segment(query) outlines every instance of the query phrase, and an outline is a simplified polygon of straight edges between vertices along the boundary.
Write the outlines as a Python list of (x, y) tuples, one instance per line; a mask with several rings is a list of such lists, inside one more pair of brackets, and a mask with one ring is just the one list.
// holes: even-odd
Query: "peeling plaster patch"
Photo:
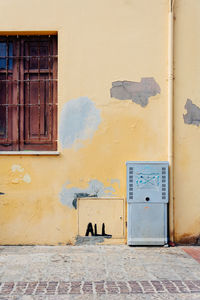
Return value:
[(188, 124), (192, 124), (198, 126), (200, 125), (200, 109), (197, 105), (193, 104), (191, 100), (189, 99), (187, 99), (187, 101), (184, 107), (187, 111), (187, 113), (183, 115), (184, 121), (184, 123)]
[(75, 245), (95, 245), (95, 244), (104, 242), (104, 237), (102, 236), (89, 236), (91, 237), (87, 236), (85, 237), (79, 236), (77, 236), (76, 239)]
[(31, 178), (29, 174), (25, 174), (23, 178), (23, 181), (27, 183), (30, 183), (31, 182)]
[(105, 187), (103, 183), (97, 180), (91, 180), (86, 188), (79, 188), (77, 187), (67, 188), (65, 183), (60, 194), (60, 200), (63, 205), (67, 205), (71, 208), (77, 208), (77, 198), (86, 197), (98, 197), (111, 196), (115, 196), (115, 190), (112, 186), (106, 187)]
[(12, 183), (17, 184), (20, 182), (20, 178), (13, 178), (12, 181)]
[(81, 98), (71, 100), (66, 103), (63, 108), (61, 113), (59, 131), (59, 135), (62, 147), (65, 148), (70, 148), (76, 142), (78, 142), (79, 146), (83, 146), (82, 145), (81, 141), (86, 140), (92, 137), (97, 129), (101, 121), (100, 113), (98, 109), (96, 108), (94, 104), (89, 98), (85, 97), (79, 97)]
[(31, 182), (31, 178), (29, 174), (27, 173), (25, 173), (24, 168), (23, 168), (19, 165), (12, 165), (11, 169), (12, 171), (11, 178), (11, 182), (15, 184), (17, 184), (21, 182), (29, 183)]
[(24, 171), (24, 167), (23, 169), (20, 165), (15, 165), (17, 164), (13, 165), (12, 164), (11, 170), (12, 168), (12, 172), (18, 171), (19, 172), (23, 172)]
[(160, 88), (153, 77), (145, 77), (147, 78), (142, 78), (140, 82), (126, 81), (118, 81), (112, 82), (112, 87), (110, 90), (110, 96), (120, 100), (131, 100), (136, 103), (144, 107), (148, 104), (149, 97), (154, 96), (159, 93), (160, 95)]
[(111, 184), (117, 183), (120, 189), (120, 180), (118, 179), (112, 179), (110, 180)]

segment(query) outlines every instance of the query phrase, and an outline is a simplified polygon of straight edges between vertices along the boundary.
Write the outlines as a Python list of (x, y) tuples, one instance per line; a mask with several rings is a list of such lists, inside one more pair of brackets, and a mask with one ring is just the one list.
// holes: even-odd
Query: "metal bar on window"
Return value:
[[(29, 105), (28, 110), (28, 139), (30, 139), (30, 121), (31, 123), (30, 117), (31, 113), (30, 92), (30, 69), (29, 71), (30, 67), (30, 45), (31, 44), (27, 43), (28, 53), (28, 58), (27, 56), (28, 64), (28, 68), (27, 66), (28, 72), (28, 101)], [(24, 104), (26, 108), (26, 103), (24, 100)], [(27, 118), (27, 114), (25, 117)]]
[[(26, 58), (30, 58), (28, 59), (33, 58), (40, 58), (40, 56), (37, 55), (37, 56), (32, 55), (34, 56), (27, 55), (29, 56), (24, 55), (18, 56), (11, 56), (7, 55), (5, 56), (0, 56), (0, 58), (4, 58), (2, 59), (9, 58), (19, 58), (17, 59)], [(51, 55), (51, 57), (55, 58), (59, 57), (56, 55)], [(45, 58), (45, 57), (48, 58), (49, 56), (50, 55), (45, 55), (41, 57)]]
[[(0, 104), (0, 107), (3, 106), (7, 107), (5, 106), (12, 107), (19, 107), (17, 106), (21, 107), (19, 106), (26, 107), (33, 106), (38, 107), (38, 104), (37, 103), (33, 104), (29, 103), (31, 104), (27, 103), (29, 104)], [(47, 104), (50, 106), (51, 106), (55, 105), (52, 103)]]
[[(0, 83), (4, 86), (4, 90), (0, 107), (6, 119), (4, 122), (4, 139), (1, 138), (0, 148), (9, 144), (9, 150), (42, 149), (42, 145), (47, 149), (56, 149), (56, 137), (57, 139), (56, 122), (57, 96), (56, 88), (57, 82), (57, 40), (55, 36), (50, 36), (40, 37), (34, 36), (30, 38), (27, 36), (17, 36), (13, 37), (0, 38), (6, 45), (5, 49), (0, 58), (4, 60), (4, 70), (0, 69), (1, 78)], [(36, 51), (32, 51), (32, 44)], [(27, 40), (26, 48), (23, 46)], [(36, 62), (31, 64), (32, 59)], [(14, 47), (10, 46), (11, 41)]]
[(40, 112), (41, 114), (40, 109), (40, 41), (38, 41), (38, 118), (39, 120), (38, 127), (39, 141), (40, 139), (40, 126), (41, 128), (40, 119)]
[(52, 53), (51, 52), (51, 48), (52, 44), (50, 40), (50, 36), (49, 35), (48, 44), (48, 53), (49, 57), (48, 62), (48, 79), (49, 91), (48, 108), (48, 114), (49, 126), (48, 131), (50, 138), (52, 135), (52, 130), (51, 123), (52, 125), (51, 114), (51, 108), (50, 104), (52, 104), (53, 103), (52, 98), (52, 92), (51, 88), (52, 90), (51, 73), (51, 60), (52, 56), (51, 54), (53, 54), (53, 50), (52, 48)]
[[(52, 106), (49, 106), (50, 112), (50, 124), (51, 124), (50, 131), (51, 139), (53, 143), (53, 118), (54, 106), (53, 108), (54, 104), (54, 92), (55, 84), (51, 81), (50, 80), (51, 90), (51, 100)], [(53, 73), (54, 67), (54, 58), (52, 58), (51, 75), (51, 79), (54, 79), (54, 71)], [(50, 54), (54, 55), (54, 50), (55, 52), (54, 45), (54, 41), (52, 38), (51, 43), (51, 49), (52, 53)]]
[(18, 126), (18, 149), (21, 150), (21, 143), (24, 138), (24, 137), (21, 124), (22, 120), (22, 116), (21, 112), (23, 111), (23, 107), (22, 96), (23, 85), (20, 84), (24, 81), (21, 79), (23, 75), (22, 66), (23, 62), (21, 59), (21, 57), (23, 49), (22, 44), (23, 46), (23, 41), (21, 38), (17, 37), (18, 39), (18, 51), (19, 57), (17, 61), (17, 65), (18, 71), (17, 73), (18, 77), (17, 84), (18, 92), (17, 103), (18, 107), (17, 108)]
[[(9, 57), (9, 46), (8, 39), (6, 39), (6, 57), (7, 55), (6, 60), (6, 103), (7, 105), (8, 103), (8, 96), (9, 98), (8, 91), (8, 66), (9, 60), (8, 55)], [(6, 104), (6, 140), (8, 141), (8, 107)]]
[[(54, 117), (53, 130), (53, 139), (54, 147), (57, 147), (57, 91), (58, 87), (57, 85), (57, 81), (56, 81), (53, 83), (55, 87), (54, 96), (54, 112), (53, 119)], [(54, 58), (55, 62), (53, 72), (53, 78), (57, 78), (58, 66), (58, 57), (56, 58)], [(57, 50), (58, 52), (57, 45), (57, 35), (53, 40), (53, 45), (54, 52), (57, 56)]]
[(49, 128), (47, 128), (47, 120), (49, 120), (49, 106), (48, 106), (50, 99), (50, 80), (49, 82), (50, 76), (50, 65), (51, 61), (50, 54), (50, 41), (49, 39), (50, 35), (48, 38), (48, 54), (47, 52), (48, 56), (48, 78), (46, 83), (48, 84), (48, 90), (47, 95), (48, 95), (45, 100), (44, 111), (44, 117), (45, 115), (44, 121), (45, 131), (45, 135), (48, 135), (49, 137)]
[(37, 81), (43, 82), (52, 81), (56, 81), (56, 82), (59, 80), (55, 79), (39, 79), (41, 80), (36, 79), (32, 79), (28, 80), (30, 79), (25, 80), (21, 79), (23, 80), (18, 79), (20, 80), (12, 80), (6, 79), (8, 80), (4, 79), (6, 80), (3, 79), (3, 81), (1, 78), (0, 82), (30, 82), (28, 81), (33, 82), (39, 82)]
[[(52, 88), (52, 100), (53, 106), (50, 107), (51, 111), (51, 124), (52, 122), (51, 139), (52, 141), (54, 146), (56, 147), (56, 142), (57, 144), (55, 137), (56, 137), (57, 119), (57, 109), (56, 105), (57, 101), (56, 102), (57, 96), (57, 83), (58, 82), (54, 81), (52, 83), (53, 90)], [(57, 56), (57, 42), (56, 38), (58, 37), (53, 37), (52, 40), (52, 54), (54, 55), (52, 66), (52, 77), (53, 79), (57, 78), (57, 57), (54, 57)]]

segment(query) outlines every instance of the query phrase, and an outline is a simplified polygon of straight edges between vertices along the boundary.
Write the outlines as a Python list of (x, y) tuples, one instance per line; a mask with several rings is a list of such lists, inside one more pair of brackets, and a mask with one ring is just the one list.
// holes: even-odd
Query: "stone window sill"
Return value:
[(2, 155), (6, 156), (9, 155), (14, 156), (12, 155), (23, 156), (30, 156), (34, 155), (39, 156), (59, 156), (60, 154), (60, 152), (58, 151), (0, 151), (0, 156)]

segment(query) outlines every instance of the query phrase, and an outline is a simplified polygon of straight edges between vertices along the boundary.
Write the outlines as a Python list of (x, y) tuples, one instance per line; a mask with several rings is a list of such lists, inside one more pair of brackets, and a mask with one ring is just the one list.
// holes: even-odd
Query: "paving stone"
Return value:
[[(153, 247), (129, 247), (125, 245), (116, 246), (96, 245), (83, 246), (56, 246), (52, 247), (48, 246), (14, 246), (0, 247), (0, 262), (1, 266), (0, 279), (0, 299), (24, 300), (35, 299), (105, 299), (178, 299), (200, 299), (200, 265), (190, 250), (188, 251), (180, 247), (171, 248)], [(198, 257), (200, 247), (193, 247), (195, 250), (195, 256)]]
[(196, 261), (200, 263), (200, 247), (183, 247), (182, 249), (187, 253), (193, 257)]

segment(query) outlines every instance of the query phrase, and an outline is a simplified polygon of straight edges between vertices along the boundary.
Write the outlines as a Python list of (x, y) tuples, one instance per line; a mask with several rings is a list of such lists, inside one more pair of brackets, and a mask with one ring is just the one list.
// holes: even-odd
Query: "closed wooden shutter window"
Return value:
[(0, 37), (0, 150), (8, 151), (9, 150), (21, 151), (26, 150), (57, 150), (57, 36), (10, 36), (8, 37)]

